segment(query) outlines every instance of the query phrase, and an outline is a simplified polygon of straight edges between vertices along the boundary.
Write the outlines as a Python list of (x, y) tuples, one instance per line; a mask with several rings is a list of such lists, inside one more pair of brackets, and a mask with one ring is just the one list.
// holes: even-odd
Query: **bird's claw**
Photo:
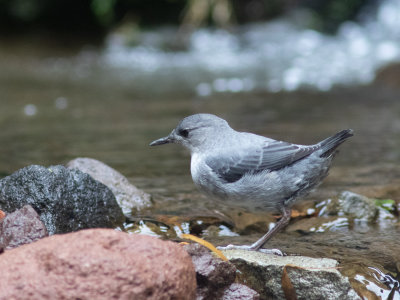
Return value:
[(263, 253), (276, 255), (279, 256), (286, 256), (287, 254), (278, 249), (259, 249), (258, 251)]
[(250, 251), (251, 246), (245, 245), (234, 245), (230, 244), (226, 246), (218, 246), (217, 248), (220, 250), (234, 250), (238, 249), (243, 250), (248, 250)]
[(222, 246), (216, 247), (220, 250), (234, 250), (238, 249), (238, 250), (257, 251), (263, 253), (276, 255), (279, 256), (286, 256), (286, 253), (285, 253), (278, 249), (259, 249), (257, 250), (253, 249), (251, 245), (233, 245), (231, 244), (226, 246)]

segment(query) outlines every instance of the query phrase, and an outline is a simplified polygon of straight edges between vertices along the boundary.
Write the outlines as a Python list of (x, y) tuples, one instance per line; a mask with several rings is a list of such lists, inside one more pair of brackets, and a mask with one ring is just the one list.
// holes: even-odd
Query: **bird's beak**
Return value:
[(164, 145), (162, 144), (172, 143), (174, 142), (173, 133), (173, 131), (171, 134), (165, 137), (158, 139), (154, 141), (149, 144), (151, 146)]

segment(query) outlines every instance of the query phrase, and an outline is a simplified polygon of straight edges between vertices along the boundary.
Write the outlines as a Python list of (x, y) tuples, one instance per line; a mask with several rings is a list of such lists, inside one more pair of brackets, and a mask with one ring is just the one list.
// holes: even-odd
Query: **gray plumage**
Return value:
[(245, 208), (253, 211), (264, 210), (274, 212), (281, 212), (290, 208), (294, 203), (296, 199), (306, 195), (309, 191), (317, 186), (327, 174), (336, 148), (349, 137), (353, 135), (353, 130), (344, 130), (316, 144), (307, 146), (288, 143), (245, 132), (238, 132), (231, 128), (225, 120), (210, 114), (196, 114), (183, 119), (173, 131), (168, 136), (152, 142), (150, 146), (168, 143), (178, 143), (189, 149), (191, 153), (191, 172), (194, 183), (203, 191), (210, 195), (229, 202), (233, 205)]

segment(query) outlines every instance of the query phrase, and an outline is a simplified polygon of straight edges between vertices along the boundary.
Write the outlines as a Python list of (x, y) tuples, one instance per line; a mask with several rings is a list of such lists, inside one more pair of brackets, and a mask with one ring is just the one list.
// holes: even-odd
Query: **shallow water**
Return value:
[(293, 91), (305, 86), (319, 90), (326, 91), (338, 85), (364, 84), (373, 81), (377, 70), (391, 62), (400, 60), (400, 5), (398, 0), (384, 0), (365, 6), (354, 23), (349, 21), (342, 24), (334, 35), (323, 34), (310, 28), (313, 18), (308, 12), (297, 10), (288, 15), (268, 22), (243, 26), (231, 26), (229, 30), (199, 29), (186, 36), (183, 29), (178, 36), (174, 28), (166, 28), (157, 31), (141, 32), (122, 26), (109, 35), (104, 51), (100, 54), (100, 61), (109, 68), (119, 70), (121, 80), (133, 80), (147, 87), (152, 78), (161, 83), (155, 89), (160, 91), (187, 90), (193, 91), (202, 96), (208, 96), (214, 93), (252, 91), (258, 90), (275, 92), (280, 91)]
[[(355, 286), (361, 282), (361, 290), (378, 289), (372, 293), (381, 296), (390, 293), (391, 285), (381, 283), (379, 272), (390, 275), (394, 282), (399, 279), (399, 258), (398, 253), (400, 228), (397, 215), (388, 222), (380, 220), (366, 227), (354, 226), (353, 222), (319, 218), (312, 214), (316, 203), (337, 196), (342, 190), (351, 190), (371, 197), (395, 199), (399, 208), (400, 196), (400, 105), (397, 89), (375, 85), (360, 87), (336, 88), (329, 92), (299, 91), (288, 93), (251, 92), (241, 93), (217, 93), (203, 98), (191, 92), (146, 93), (133, 83), (115, 80), (114, 73), (107, 72), (95, 63), (82, 64), (81, 57), (77, 60), (73, 48), (69, 55), (57, 47), (50, 56), (48, 45), (34, 43), (23, 50), (21, 40), (0, 48), (0, 105), (0, 175), (5, 176), (22, 167), (32, 164), (48, 165), (65, 163), (75, 157), (92, 157), (107, 163), (128, 177), (133, 183), (153, 195), (154, 207), (136, 214), (132, 222), (126, 224), (126, 231), (146, 233), (176, 240), (179, 232), (197, 234), (217, 244), (254, 242), (275, 219), (267, 213), (251, 214), (214, 201), (199, 193), (191, 181), (189, 167), (189, 154), (177, 145), (149, 148), (148, 143), (168, 133), (182, 117), (199, 112), (214, 113), (228, 120), (235, 129), (248, 131), (291, 142), (307, 144), (314, 143), (344, 128), (355, 129), (355, 136), (341, 146), (329, 176), (318, 190), (296, 208), (302, 216), (295, 218), (287, 230), (270, 241), (270, 246), (280, 248), (290, 254), (333, 257), (343, 262), (342, 272), (350, 276)], [(50, 67), (60, 63), (66, 70), (55, 73)], [(311, 232), (310, 228), (322, 223), (323, 232)], [(298, 227), (299, 223), (307, 221), (312, 223)], [(152, 84), (156, 87), (159, 83), (156, 79)]]

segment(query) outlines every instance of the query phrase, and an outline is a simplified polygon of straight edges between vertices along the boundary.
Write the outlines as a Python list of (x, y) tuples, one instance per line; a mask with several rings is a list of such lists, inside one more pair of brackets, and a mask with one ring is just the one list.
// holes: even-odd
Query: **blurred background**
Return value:
[(339, 158), (356, 164), (398, 161), (400, 154), (396, 135), (400, 125), (397, 116), (397, 94), (399, 85), (400, 35), (400, 3), (396, 0), (305, 0), (301, 1), (247, 0), (162, 0), (158, 1), (122, 0), (53, 1), (47, 0), (1, 0), (0, 5), (0, 135), (1, 149), (0, 174), (5, 175), (27, 164), (54, 164), (82, 155), (96, 157), (122, 170), (129, 176), (160, 175), (165, 173), (158, 165), (173, 164), (169, 171), (180, 175), (189, 163), (168, 152), (181, 151), (173, 147), (155, 151), (146, 147), (149, 141), (169, 131), (184, 116), (198, 112), (211, 112), (228, 119), (234, 127), (300, 143), (312, 143), (345, 127), (353, 127), (358, 133), (351, 150)]
[[(296, 143), (312, 144), (344, 128), (354, 128), (355, 136), (342, 145), (330, 175), (319, 189), (298, 210), (303, 211), (347, 189), (375, 198), (393, 199), (398, 218), (400, 195), (399, 185), (400, 139), (400, 0), (100, 0), (0, 0), (0, 176), (6, 176), (18, 169), (31, 164), (49, 165), (65, 163), (76, 157), (91, 157), (102, 161), (124, 174), (137, 186), (152, 194), (154, 205), (149, 211), (139, 213), (136, 223), (127, 224), (127, 230), (176, 239), (176, 227), (166, 225), (172, 216), (181, 218), (179, 222), (187, 233), (196, 233), (208, 239), (249, 237), (250, 242), (263, 233), (271, 220), (263, 214), (235, 213), (228, 204), (216, 203), (196, 191), (190, 177), (189, 154), (175, 144), (157, 148), (148, 147), (149, 142), (169, 133), (183, 117), (194, 113), (205, 112), (216, 114), (228, 120), (233, 128)], [(381, 243), (399, 243), (393, 237), (399, 234), (398, 219), (356, 228), (341, 220), (324, 225), (319, 230), (333, 232), (368, 232), (370, 237), (384, 239)], [(391, 261), (389, 265), (396, 269), (396, 261)], [(372, 260), (366, 255), (365, 266)], [(341, 252), (342, 257), (355, 257)]]

